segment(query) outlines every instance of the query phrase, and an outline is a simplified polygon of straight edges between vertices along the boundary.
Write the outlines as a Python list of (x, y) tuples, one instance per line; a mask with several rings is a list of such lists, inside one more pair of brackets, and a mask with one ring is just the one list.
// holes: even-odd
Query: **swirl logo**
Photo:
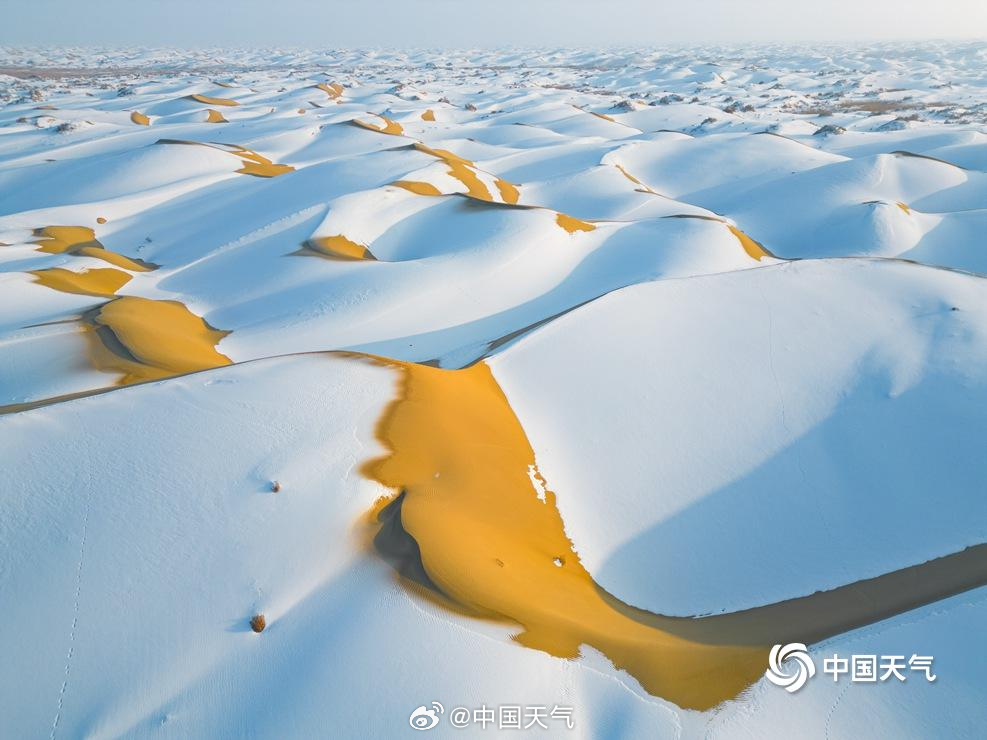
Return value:
[(776, 685), (785, 688), (790, 694), (800, 690), (808, 680), (815, 675), (815, 666), (805, 644), (799, 643), (790, 643), (785, 645), (776, 644), (771, 648), (769, 656), (769, 667), (765, 673), (766, 678)]
[(425, 706), (420, 706), (410, 715), (409, 722), (410, 726), (415, 729), (421, 731), (429, 730), (433, 728), (438, 724), (439, 720), (437, 713), (443, 713), (444, 709), (440, 703), (436, 702), (432, 702), (433, 709), (429, 709)]

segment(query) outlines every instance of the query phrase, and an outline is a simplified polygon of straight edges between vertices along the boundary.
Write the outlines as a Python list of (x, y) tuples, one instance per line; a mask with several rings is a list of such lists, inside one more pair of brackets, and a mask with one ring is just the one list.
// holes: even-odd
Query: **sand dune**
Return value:
[[(576, 737), (776, 737), (875, 736), (874, 717), (890, 717), (878, 737), (968, 736), (985, 722), (985, 671), (987, 416), (987, 167), (982, 48), (960, 44), (848, 49), (430, 53), (77, 51), (0, 49), (0, 436), (6, 483), (0, 499), (0, 598), (11, 626), (0, 638), (0, 693), (17, 709), (0, 720), (3, 736), (217, 736), (397, 736), (419, 704), (542, 703), (576, 706)], [(824, 653), (935, 653), (941, 679), (869, 686), (820, 677), (793, 696), (762, 679), (774, 642), (806, 642), (820, 665)], [(264, 632), (250, 631), (252, 615), (265, 614)]]

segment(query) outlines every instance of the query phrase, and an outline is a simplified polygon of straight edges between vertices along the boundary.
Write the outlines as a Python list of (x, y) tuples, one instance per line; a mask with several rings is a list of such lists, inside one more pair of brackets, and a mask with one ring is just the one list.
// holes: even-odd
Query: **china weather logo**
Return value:
[(765, 673), (766, 678), (776, 685), (784, 688), (791, 694), (801, 689), (808, 680), (815, 675), (815, 665), (804, 643), (792, 643), (784, 645), (776, 644), (771, 648), (769, 656), (769, 666)]

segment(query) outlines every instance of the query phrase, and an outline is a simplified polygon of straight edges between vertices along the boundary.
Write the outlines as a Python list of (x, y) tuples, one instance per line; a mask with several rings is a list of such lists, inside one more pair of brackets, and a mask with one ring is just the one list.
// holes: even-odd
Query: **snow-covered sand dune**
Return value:
[[(983, 45), (907, 47), (597, 52), (329, 53), (0, 49), (0, 506), (0, 600), (9, 619), (0, 639), (3, 736), (397, 737), (417, 706), (572, 705), (576, 729), (554, 720), (552, 736), (628, 737), (975, 736), (983, 724), (987, 617), (987, 463), (987, 107)], [(865, 684), (819, 676), (793, 696), (762, 679), (770, 644), (803, 637), (820, 666), (824, 653), (935, 654), (938, 680)], [(259, 636), (248, 625), (255, 613), (268, 623)]]

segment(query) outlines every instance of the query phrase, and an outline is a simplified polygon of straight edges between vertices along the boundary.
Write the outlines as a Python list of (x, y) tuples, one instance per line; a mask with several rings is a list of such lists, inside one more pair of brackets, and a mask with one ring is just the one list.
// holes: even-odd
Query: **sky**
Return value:
[(106, 45), (336, 47), (393, 47), (600, 46), (764, 42), (855, 41), (936, 38), (987, 38), (987, 0), (710, 0), (306, 0), (3, 0), (0, 15), (0, 45), (34, 45), (57, 44)]

